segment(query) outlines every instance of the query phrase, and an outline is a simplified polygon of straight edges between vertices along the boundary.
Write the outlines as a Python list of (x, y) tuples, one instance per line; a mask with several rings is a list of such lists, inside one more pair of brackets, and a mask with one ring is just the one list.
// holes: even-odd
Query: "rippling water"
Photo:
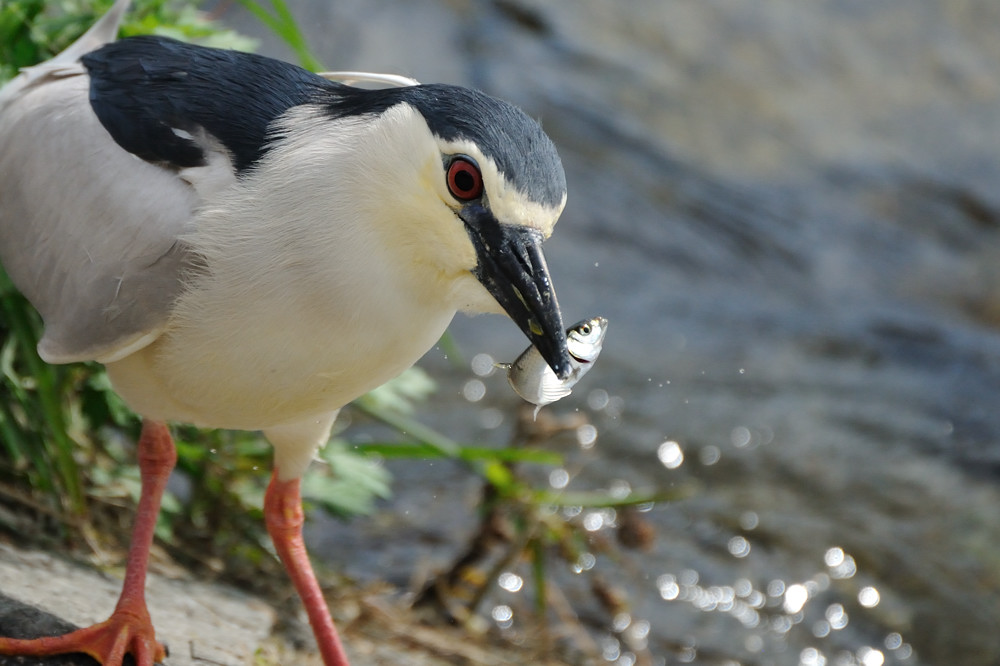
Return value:
[[(594, 0), (375, 3), (355, 1), (297, 7), (324, 60), (337, 68), (399, 71), (419, 78), (473, 84), (518, 103), (540, 119), (561, 149), (570, 183), (570, 203), (546, 251), (568, 321), (600, 313), (612, 322), (601, 360), (571, 397), (546, 410), (588, 412), (595, 428), (582, 434), (578, 467), (549, 477), (556, 488), (697, 488), (686, 498), (644, 512), (657, 532), (654, 548), (615, 564), (598, 555), (582, 564), (630, 590), (631, 610), (613, 620), (622, 640), (606, 636), (601, 648), (608, 662), (629, 666), (631, 640), (671, 664), (1000, 664), (1000, 340), (995, 325), (1000, 319), (1000, 189), (1000, 5), (992, 0), (832, 0), (828, 2), (601, 2)], [(405, 585), (416, 569), (443, 565), (475, 525), (476, 483), (453, 464), (396, 464), (398, 498), (376, 519), (312, 527), (316, 550), (359, 577), (386, 577)], [(430, 406), (434, 425), (458, 439), (505, 443), (517, 401), (501, 377), (453, 369), (438, 350), (423, 363), (443, 384)], [(468, 359), (481, 352), (509, 361), (525, 344), (513, 325), (496, 317), (458, 320), (453, 330)], [(517, 623), (519, 583), (507, 577), (495, 596), (494, 622)], [(613, 529), (620, 517), (604, 511), (588, 519), (596, 534)]]

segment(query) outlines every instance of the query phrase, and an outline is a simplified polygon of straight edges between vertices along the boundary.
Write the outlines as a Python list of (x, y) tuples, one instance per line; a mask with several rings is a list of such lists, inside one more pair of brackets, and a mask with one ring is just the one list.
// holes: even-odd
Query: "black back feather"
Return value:
[(203, 153), (195, 143), (176, 135), (172, 127), (193, 133), (202, 128), (222, 143), (232, 154), (236, 170), (241, 173), (259, 159), (264, 152), (269, 124), (290, 108), (307, 102), (330, 83), (302, 69), (280, 61), (252, 54), (194, 46), (163, 37), (139, 36), (111, 43), (81, 58), (91, 77), (90, 103), (102, 124), (123, 148), (147, 161), (178, 167), (198, 166), (203, 163)]
[(318, 104), (332, 118), (380, 114), (399, 103), (409, 103), (424, 117), (431, 132), (445, 140), (468, 139), (476, 143), (514, 185), (533, 200), (550, 205), (559, 204), (567, 188), (557, 151), (537, 123), (517, 108), (478, 91), (442, 84), (368, 90), (335, 83), (291, 64), (258, 55), (197, 46), (162, 37), (142, 36), (115, 41), (80, 58), (90, 75), (90, 103), (103, 126), (121, 147), (145, 160), (177, 169), (204, 165), (204, 153), (196, 142), (174, 133), (175, 128), (195, 135), (201, 128), (224, 145), (232, 156), (237, 173), (243, 173), (261, 159), (274, 139), (271, 125), (292, 107), (304, 104)]

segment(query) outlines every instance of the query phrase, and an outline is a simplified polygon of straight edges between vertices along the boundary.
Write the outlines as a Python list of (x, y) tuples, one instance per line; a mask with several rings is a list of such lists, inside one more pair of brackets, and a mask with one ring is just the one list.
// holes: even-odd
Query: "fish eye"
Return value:
[(480, 197), (483, 192), (483, 181), (481, 172), (478, 166), (472, 158), (462, 155), (452, 157), (447, 169), (447, 185), (451, 195), (461, 201), (471, 201)]
[(589, 324), (585, 324), (581, 326), (580, 331), (583, 335), (589, 335), (591, 332), (591, 327)]

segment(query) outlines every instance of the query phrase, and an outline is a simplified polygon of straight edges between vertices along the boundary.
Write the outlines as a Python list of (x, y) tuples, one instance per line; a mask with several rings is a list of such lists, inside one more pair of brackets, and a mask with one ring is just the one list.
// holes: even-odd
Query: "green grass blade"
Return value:
[(242, 6), (263, 24), (269, 28), (289, 46), (299, 60), (302, 67), (315, 71), (321, 71), (325, 69), (323, 65), (312, 53), (304, 36), (295, 21), (294, 17), (283, 0), (271, 0), (273, 13), (269, 11), (256, 0), (236, 0)]
[(452, 458), (460, 458), (461, 447), (451, 439), (431, 428), (409, 417), (381, 407), (367, 396), (363, 396), (353, 403), (355, 407), (372, 417), (390, 426), (405, 435), (426, 446), (439, 452), (442, 456)]
[[(485, 447), (460, 445), (456, 457), (467, 462), (490, 460), (502, 462), (527, 463), (545, 465), (562, 465), (564, 457), (556, 452), (534, 449), (497, 449)], [(370, 442), (354, 446), (357, 452), (366, 455), (376, 455), (389, 459), (407, 458), (438, 459), (451, 457), (438, 448), (421, 443), (410, 444), (394, 442)]]

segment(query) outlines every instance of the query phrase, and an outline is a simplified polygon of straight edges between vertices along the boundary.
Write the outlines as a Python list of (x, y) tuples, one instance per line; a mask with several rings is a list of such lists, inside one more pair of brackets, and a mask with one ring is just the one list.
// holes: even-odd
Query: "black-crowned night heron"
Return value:
[(554, 146), (536, 123), (513, 106), (472, 90), (446, 85), (417, 85), (365, 90), (337, 83), (276, 60), (145, 36), (113, 42), (127, 0), (122, 0), (67, 52), (20, 75), (0, 91), (0, 262), (45, 320), (40, 356), (53, 364), (96, 359), (104, 364), (117, 392), (145, 419), (138, 449), (143, 486), (121, 599), (108, 621), (65, 636), (32, 640), (0, 639), (0, 652), (11, 654), (89, 653), (104, 664), (119, 664), (128, 652), (143, 666), (164, 658), (143, 599), (146, 563), (162, 492), (176, 456), (166, 421), (263, 432), (275, 448), (275, 467), (265, 500), (266, 525), (308, 612), (325, 663), (343, 666), (347, 661), (302, 544), (299, 480), (343, 405), (408, 368), (437, 341), (456, 312), (506, 311), (561, 377), (570, 370), (565, 331), (539, 243), (551, 233), (567, 197), (564, 174)]

